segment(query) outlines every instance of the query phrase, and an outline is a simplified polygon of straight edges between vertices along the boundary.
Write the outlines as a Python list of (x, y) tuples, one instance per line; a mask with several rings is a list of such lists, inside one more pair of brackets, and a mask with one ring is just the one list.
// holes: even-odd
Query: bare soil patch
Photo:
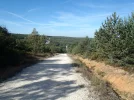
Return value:
[(106, 64), (102, 62), (98, 62), (94, 60), (86, 59), (83, 58), (78, 56), (72, 56), (76, 59), (78, 59), (87, 66), (88, 66), (88, 67), (98, 78), (103, 80), (109, 83), (112, 87), (122, 98), (122, 99), (129, 100), (134, 100), (134, 74), (131, 73), (131, 74), (124, 70), (120, 68), (111, 66)]

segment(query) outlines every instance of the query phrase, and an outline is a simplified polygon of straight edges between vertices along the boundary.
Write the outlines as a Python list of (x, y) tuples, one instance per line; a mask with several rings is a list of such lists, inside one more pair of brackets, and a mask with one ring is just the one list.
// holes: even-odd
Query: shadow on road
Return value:
[[(45, 61), (38, 63), (31, 67), (29, 67), (23, 70), (22, 73), (20, 73), (16, 76), (6, 81), (4, 86), (3, 87), (3, 88), (0, 87), (0, 100), (10, 100), (14, 99), (23, 100), (53, 100), (64, 97), (73, 92), (78, 90), (79, 88), (79, 86), (75, 86), (75, 80), (67, 81), (69, 80), (64, 80), (60, 81), (55, 79), (58, 79), (60, 76), (65, 77), (69, 77), (67, 76), (71, 75), (71, 64), (57, 64), (56, 62), (60, 61), (58, 60), (45, 60)], [(5, 87), (12, 84), (13, 85), (15, 85), (6, 89), (4, 87)], [(55, 62), (54, 64), (50, 64), (48, 63), (53, 63), (51, 62)], [(24, 81), (24, 85), (23, 83)]]

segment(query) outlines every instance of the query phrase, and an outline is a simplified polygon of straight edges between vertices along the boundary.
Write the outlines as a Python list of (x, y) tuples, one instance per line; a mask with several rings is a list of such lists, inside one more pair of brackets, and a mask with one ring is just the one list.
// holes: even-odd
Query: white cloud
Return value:
[(8, 21), (7, 23), (19, 25), (23, 25), (24, 26), (28, 29), (28, 28), (31, 29), (32, 27), (36, 27), (39, 32), (42, 33), (46, 34), (47, 32), (48, 36), (50, 34), (54, 35), (55, 34), (63, 34), (63, 35), (65, 34), (69, 36), (70, 35), (71, 37), (74, 33), (76, 35), (78, 34), (82, 34), (78, 36), (84, 36), (88, 35), (92, 37), (93, 37), (94, 33), (95, 30), (99, 28), (99, 23), (101, 24), (104, 19), (107, 19), (105, 18), (113, 13), (97, 13), (87, 14), (89, 13), (82, 15), (83, 14), (79, 15), (81, 14), (78, 15), (70, 12), (57, 12), (56, 11), (55, 16), (50, 17), (52, 18), (49, 22), (45, 23), (40, 23), (32, 21), (21, 16), (15, 13), (5, 11), (7, 12), (5, 13), (7, 13), (17, 18), (23, 19), (22, 20), (22, 22), (14, 22)]
[(6, 11), (7, 13), (11, 15), (19, 18), (26, 21), (32, 23), (36, 23), (32, 21), (21, 16), (15, 13), (10, 12)]
[(61, 12), (57, 12), (58, 14), (58, 16), (54, 17), (56, 16), (51, 16), (54, 18), (59, 21), (56, 22), (68, 23), (72, 25), (77, 25), (75, 26), (80, 25), (82, 26), (86, 24), (87, 26), (87, 24), (91, 24), (93, 21), (93, 23), (99, 20), (100, 22), (100, 20), (105, 18), (110, 15), (112, 14), (110, 13), (104, 13), (100, 14), (102, 13), (98, 14), (100, 13), (96, 14), (91, 14), (83, 15), (79, 16), (81, 15), (76, 15), (72, 13)]
[(17, 26), (23, 26), (23, 25), (12, 21), (1, 19), (0, 18), (0, 22), (1, 22), (5, 24), (11, 24)]
[(28, 10), (27, 12), (31, 12), (41, 9), (43, 7), (38, 7), (40, 8), (33, 8)]
[(25, 18), (15, 13), (7, 11), (3, 11), (6, 12), (8, 14), (12, 15), (13, 16), (21, 19), (27, 22), (19, 22), (17, 23), (26, 24), (39, 25), (43, 26), (50, 25), (48, 24), (38, 23)]
[(71, 2), (73, 0), (67, 0), (63, 2), (63, 4)]
[(96, 4), (90, 3), (82, 2), (80, 3), (76, 3), (75, 5), (83, 7), (95, 8), (102, 9), (110, 9), (119, 8), (117, 9), (122, 8), (123, 8), (127, 6), (127, 8), (132, 8), (130, 7), (134, 5), (134, 3), (130, 3), (122, 4), (123, 3), (112, 4), (111, 3), (103, 4), (99, 3), (101, 4)]
[(58, 16), (52, 16), (53, 20), (52, 22), (52, 20), (48, 22), (49, 26), (39, 26), (38, 29), (39, 29), (43, 32), (44, 29), (46, 33), (49, 34), (51, 33), (51, 35), (57, 34), (66, 35), (70, 36), (74, 34), (75, 35), (80, 34), (82, 34), (78, 36), (88, 36), (86, 35), (93, 37), (94, 35), (95, 30), (99, 28), (100, 27), (92, 24), (96, 23), (99, 24), (98, 20), (99, 22), (100, 20), (100, 24), (102, 19), (107, 18), (105, 17), (111, 14), (111, 13), (94, 14), (90, 15), (92, 14), (82, 15), (77, 15), (73, 13), (67, 12), (56, 12), (56, 15)]
[(39, 8), (34, 8), (29, 10), (26, 12), (31, 12), (37, 10)]
[(80, 3), (77, 5), (81, 6), (93, 8), (107, 8), (108, 6), (101, 5), (97, 5), (90, 3)]
[(72, 26), (68, 23), (60, 22), (53, 21), (50, 21), (49, 24), (54, 27), (56, 27), (63, 26), (61, 27), (66, 26)]

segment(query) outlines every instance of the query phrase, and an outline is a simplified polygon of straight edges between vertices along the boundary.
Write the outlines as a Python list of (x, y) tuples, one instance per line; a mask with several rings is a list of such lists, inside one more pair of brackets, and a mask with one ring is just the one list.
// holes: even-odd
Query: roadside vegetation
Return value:
[(8, 29), (4, 27), (0, 26), (0, 62), (1, 60), (0, 67), (0, 79), (1, 81), (13, 75), (17, 72), (22, 70), (25, 67), (35, 63), (43, 59), (45, 58), (43, 57), (48, 57), (53, 55), (57, 53), (65, 53), (68, 45), (72, 45), (75, 42), (82, 40), (82, 38), (76, 38), (57, 36), (50, 36), (40, 35), (36, 29), (34, 28), (32, 32), (29, 34), (17, 34), (8, 32)]
[[(36, 63), (39, 59), (36, 55), (40, 54), (43, 55), (44, 51), (44, 40), (47, 38), (44, 36), (40, 36), (36, 30), (37, 29), (32, 30), (34, 31), (26, 37), (26, 34), (23, 38), (21, 34), (19, 38), (14, 36), (14, 35), (9, 32), (8, 31), (5, 27), (2, 27), (0, 26), (0, 58), (1, 63), (0, 64), (0, 81), (2, 81), (7, 78), (15, 74), (15, 73), (19, 71), (23, 68), (29, 65)], [(22, 66), (23, 65), (25, 66)]]
[(77, 58), (85, 64), (99, 79), (99, 80), (94, 77), (91, 77), (91, 80), (95, 81), (97, 84), (102, 82), (96, 82), (102, 79), (105, 84), (104, 80), (105, 81), (107, 86), (107, 81), (118, 94), (119, 95), (124, 99), (133, 100), (134, 98), (133, 86), (134, 82), (133, 83), (134, 65), (134, 13), (133, 13), (126, 18), (122, 18), (116, 15), (118, 14), (114, 13), (111, 16), (107, 17), (98, 30), (96, 30), (94, 38), (89, 38), (87, 37), (81, 41), (78, 42), (68, 46), (68, 50), (67, 51), (71, 54), (76, 55), (73, 57)]
[[(123, 18), (119, 17), (116, 13), (113, 13), (111, 16), (107, 17), (98, 30), (96, 30), (94, 38), (90, 38), (86, 37), (84, 40), (80, 41), (79, 42), (69, 46), (68, 51), (69, 53), (82, 56), (93, 60), (105, 61), (106, 63), (118, 66), (124, 66), (124, 68), (128, 69), (129, 66), (131, 72), (134, 67), (134, 13), (133, 13), (129, 16), (127, 18)], [(128, 67), (125, 67), (126, 66)]]
[[(7, 28), (0, 26), (0, 81), (1, 81), (13, 75), (17, 72), (22, 70), (25, 67), (35, 63), (41, 60), (45, 57), (51, 56), (57, 53), (65, 53), (66, 51), (66, 45), (70, 44), (72, 43), (68, 42), (70, 38), (69, 38), (66, 39), (66, 41), (64, 41), (65, 39), (67, 37), (56, 37), (41, 35), (37, 32), (35, 28), (33, 30), (30, 34), (14, 34), (9, 32)], [(71, 38), (71, 39), (75, 39), (73, 38)], [(76, 40), (77, 41), (80, 39)]]
[[(92, 69), (91, 71), (88, 67), (78, 60), (75, 59), (74, 61), (76, 61), (71, 65), (74, 67), (76, 67), (76, 73), (82, 73), (82, 74), (85, 78), (89, 80), (89, 85), (90, 83), (93, 88), (93, 91), (95, 91), (95, 94), (100, 97), (98, 98), (101, 100), (121, 100), (120, 96), (113, 90), (108, 82), (102, 80), (97, 77), (96, 76), (92, 71)], [(89, 88), (91, 88), (90, 86)], [(91, 92), (91, 89), (90, 90)]]

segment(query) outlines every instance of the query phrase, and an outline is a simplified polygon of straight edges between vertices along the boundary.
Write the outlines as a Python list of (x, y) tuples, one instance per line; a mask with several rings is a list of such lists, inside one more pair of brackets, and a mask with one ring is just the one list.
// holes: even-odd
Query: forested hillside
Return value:
[(60, 48), (61, 50), (61, 52), (66, 52), (66, 50), (69, 45), (73, 45), (74, 43), (78, 43), (80, 41), (84, 39), (85, 38), (80, 38), (70, 37), (56, 36), (48, 36), (49, 39), (50, 37), (50, 44), (48, 46), (55, 48), (54, 47), (56, 48)]
[(41, 35), (37, 32), (35, 28), (33, 30), (30, 34), (16, 34), (8, 32), (8, 29), (5, 28), (0, 26), (0, 41), (1, 39), (0, 46), (0, 62), (1, 60), (0, 67), (0, 82), (4, 79), (14, 74), (25, 67), (40, 61), (41, 57), (51, 56), (55, 54), (56, 53), (66, 53), (66, 49), (68, 45), (72, 45), (72, 44), (77, 42), (78, 43), (82, 38), (61, 37), (53, 36), (49, 36)]
[(133, 13), (129, 16), (127, 18), (123, 18), (119, 17), (116, 13), (113, 13), (111, 16), (107, 17), (98, 30), (96, 30), (95, 35), (96, 36), (92, 39), (90, 39), (87, 37), (82, 41), (75, 45), (70, 45), (68, 52), (72, 53), (73, 54), (78, 54), (84, 57), (86, 57), (95, 60), (102, 60), (107, 62), (110, 64), (116, 64), (120, 66), (133, 66), (134, 64), (134, 13)]
[[(66, 51), (66, 47), (71, 44), (76, 43), (83, 39), (84, 38), (78, 38), (54, 36), (49, 36), (39, 35), (39, 33), (34, 28), (31, 34), (17, 34), (9, 33), (7, 29), (3, 27), (0, 27), (0, 40), (1, 38), (0, 47), (0, 59), (1, 63), (0, 64), (1, 68), (6, 68), (6, 66), (15, 66), (19, 64), (24, 61), (25, 56), (31, 54), (29, 55), (34, 55), (48, 53), (52, 53), (50, 54), (57, 53), (65, 53)], [(47, 43), (46, 45), (46, 41), (49, 41), (48, 45)]]
[[(66, 47), (70, 45), (75, 44), (79, 42), (85, 38), (71, 37), (57, 36), (45, 36), (46, 38), (44, 42), (45, 43), (46, 41), (50, 41), (50, 43), (49, 44), (45, 44), (46, 49), (44, 52), (51, 52), (49, 51), (54, 52), (65, 53), (66, 51)], [(12, 33), (12, 36), (17, 39), (24, 39), (28, 37), (28, 34), (18, 34)]]

